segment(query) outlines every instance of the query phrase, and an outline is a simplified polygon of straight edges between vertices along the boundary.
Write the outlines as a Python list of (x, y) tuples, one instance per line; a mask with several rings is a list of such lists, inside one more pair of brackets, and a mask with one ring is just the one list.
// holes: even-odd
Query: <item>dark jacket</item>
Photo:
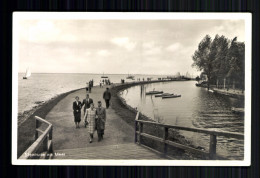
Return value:
[(77, 105), (76, 101), (74, 101), (73, 104), (73, 111), (74, 115), (80, 113), (81, 113), (81, 105), (82, 105), (80, 101), (79, 100)]
[(96, 110), (96, 115), (99, 117), (96, 119), (97, 129), (98, 130), (102, 129), (103, 130), (105, 129), (106, 115), (106, 109), (102, 107), (101, 108), (97, 107)]
[(90, 108), (90, 104), (94, 102), (93, 101), (90, 97), (89, 99), (89, 103), (87, 100), (88, 99), (83, 99), (81, 107), (83, 107), (84, 104), (84, 113), (86, 109)]
[(103, 99), (108, 100), (112, 99), (111, 98), (111, 94), (110, 91), (108, 91), (106, 90), (103, 94)]

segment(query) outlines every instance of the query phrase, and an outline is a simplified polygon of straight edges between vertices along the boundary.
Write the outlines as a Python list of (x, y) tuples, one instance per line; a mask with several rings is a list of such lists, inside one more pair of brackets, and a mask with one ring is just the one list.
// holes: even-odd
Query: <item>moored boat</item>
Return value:
[(163, 93), (163, 91), (153, 91), (155, 90), (147, 92), (146, 91), (146, 95), (159, 94)]
[(129, 75), (125, 78), (127, 79), (131, 79), (134, 80), (134, 76), (133, 75)]
[(164, 99), (169, 98), (174, 98), (181, 97), (181, 95), (167, 95), (169, 96), (166, 95), (161, 97)]
[(165, 93), (161, 93), (163, 94), (158, 94), (154, 96), (156, 97), (169, 96), (174, 95), (175, 94)]

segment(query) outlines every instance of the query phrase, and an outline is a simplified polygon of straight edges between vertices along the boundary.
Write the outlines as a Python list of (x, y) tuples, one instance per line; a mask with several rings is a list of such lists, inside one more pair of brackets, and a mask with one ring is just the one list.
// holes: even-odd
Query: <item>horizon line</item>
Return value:
[[(89, 74), (104, 75), (177, 75), (175, 74), (143, 74), (137, 73), (135, 74), (131, 73), (133, 74), (123, 73), (116, 73), (112, 74), (100, 73), (71, 73), (57, 72), (59, 73), (55, 72), (32, 72), (33, 75), (33, 73), (38, 74)], [(18, 72), (18, 74), (21, 73), (25, 73), (23, 72)], [(191, 73), (190, 75), (192, 75)]]

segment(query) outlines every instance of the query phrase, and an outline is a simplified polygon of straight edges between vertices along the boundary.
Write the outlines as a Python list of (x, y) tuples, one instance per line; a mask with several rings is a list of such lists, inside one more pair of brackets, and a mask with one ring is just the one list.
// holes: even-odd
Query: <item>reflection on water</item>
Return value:
[[(209, 92), (204, 88), (196, 87), (194, 81), (180, 81), (178, 82), (174, 82), (156, 83), (132, 87), (122, 92), (122, 97), (126, 99), (127, 104), (137, 108), (140, 111), (158, 122), (181, 126), (201, 128), (209, 128), (221, 131), (237, 132), (242, 133), (244, 132), (244, 117), (235, 114), (231, 112), (231, 107), (244, 107), (244, 102), (236, 99)], [(218, 136), (217, 152), (222, 154), (232, 159), (242, 159), (244, 151), (243, 148), (243, 141), (235, 139), (224, 139)], [(200, 134), (184, 131), (180, 132), (188, 139), (192, 140), (196, 146), (204, 147), (207, 151), (209, 140), (209, 135)], [(181, 97), (175, 98), (162, 99), (161, 97), (156, 97), (153, 95), (145, 95), (145, 92), (153, 90), (161, 90), (167, 93), (181, 94)]]

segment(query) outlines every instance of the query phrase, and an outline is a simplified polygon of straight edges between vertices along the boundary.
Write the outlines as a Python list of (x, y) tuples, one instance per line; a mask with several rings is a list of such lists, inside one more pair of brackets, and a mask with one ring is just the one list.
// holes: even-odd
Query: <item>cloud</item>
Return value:
[(124, 37), (120, 37), (122, 38), (113, 38), (111, 41), (112, 43), (117, 45), (121, 47), (123, 47), (130, 51), (134, 49), (136, 45), (136, 43), (134, 42), (132, 42), (128, 39), (130, 38)]
[(162, 50), (162, 47), (157, 45), (155, 42), (147, 42), (142, 44), (143, 52), (144, 55), (157, 55), (161, 54)]
[(111, 54), (106, 50), (100, 50), (96, 53), (100, 56), (109, 56)]
[(54, 23), (50, 21), (40, 20), (35, 24), (30, 26), (28, 31), (24, 32), (24, 33), (28, 34), (26, 35), (29, 41), (34, 42), (42, 42), (55, 41), (55, 40), (60, 33), (60, 30), (56, 28), (55, 27)]
[[(240, 41), (245, 39), (245, 23), (241, 20), (143, 20), (61, 20), (46, 20), (41, 19), (37, 20), (23, 20), (15, 27), (19, 43), (19, 71), (24, 72), (28, 65), (32, 66), (34, 72), (65, 72), (74, 70), (78, 72), (92, 72), (101, 71), (109, 73), (149, 73), (157, 73), (174, 74), (179, 71), (182, 72), (197, 73), (196, 69), (191, 67), (192, 61), (191, 56), (198, 47), (199, 43), (207, 33), (213, 38), (216, 34), (223, 35), (230, 39), (238, 36)], [(47, 66), (60, 66), (59, 68), (49, 67)], [(71, 66), (76, 66), (75, 69)]]
[(175, 43), (173, 44), (172, 44), (165, 49), (168, 51), (174, 52), (180, 49), (181, 45), (180, 43)]

